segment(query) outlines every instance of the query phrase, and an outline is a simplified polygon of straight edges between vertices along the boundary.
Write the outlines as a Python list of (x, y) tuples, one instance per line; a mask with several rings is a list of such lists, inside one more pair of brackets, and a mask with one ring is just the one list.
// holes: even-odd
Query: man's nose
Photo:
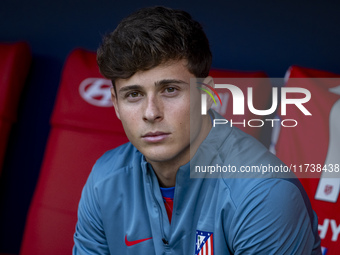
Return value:
[(155, 96), (151, 96), (147, 98), (143, 119), (146, 121), (153, 122), (162, 120), (163, 118), (162, 107), (163, 109), (161, 99)]

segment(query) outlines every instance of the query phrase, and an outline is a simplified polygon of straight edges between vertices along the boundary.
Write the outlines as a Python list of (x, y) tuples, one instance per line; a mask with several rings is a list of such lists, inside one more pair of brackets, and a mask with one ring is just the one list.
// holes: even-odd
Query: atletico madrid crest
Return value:
[(195, 255), (212, 255), (214, 254), (213, 247), (213, 232), (208, 232), (196, 230), (196, 244)]

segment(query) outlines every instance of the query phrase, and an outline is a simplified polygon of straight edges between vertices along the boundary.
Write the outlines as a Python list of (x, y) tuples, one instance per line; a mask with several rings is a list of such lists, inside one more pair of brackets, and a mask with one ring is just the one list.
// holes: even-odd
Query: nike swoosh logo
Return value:
[(127, 238), (127, 234), (125, 237), (125, 244), (128, 246), (132, 246), (145, 241), (152, 239), (152, 237), (143, 239), (141, 239), (133, 241), (128, 241)]

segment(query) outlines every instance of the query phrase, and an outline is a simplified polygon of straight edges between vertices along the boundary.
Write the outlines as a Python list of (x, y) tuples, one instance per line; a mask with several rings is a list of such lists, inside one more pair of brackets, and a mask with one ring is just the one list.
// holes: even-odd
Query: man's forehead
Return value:
[(129, 78), (125, 79), (117, 79), (115, 82), (118, 90), (123, 87), (136, 85), (143, 86), (149, 86), (151, 85), (156, 86), (160, 84), (169, 83), (171, 82), (176, 83), (189, 83), (191, 78), (195, 76), (190, 73), (185, 65), (187, 61), (181, 60), (183, 61), (173, 61), (169, 63), (163, 64), (149, 70), (143, 71), (139, 71)]

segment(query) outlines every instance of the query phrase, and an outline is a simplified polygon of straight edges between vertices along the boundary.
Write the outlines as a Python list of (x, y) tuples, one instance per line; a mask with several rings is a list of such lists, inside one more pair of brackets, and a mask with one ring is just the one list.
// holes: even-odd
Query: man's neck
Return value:
[(158, 162), (154, 162), (150, 164), (152, 165), (158, 179), (160, 187), (168, 188), (170, 187), (174, 187), (176, 182), (176, 175), (178, 170), (180, 166), (175, 166), (170, 164), (166, 164)]

